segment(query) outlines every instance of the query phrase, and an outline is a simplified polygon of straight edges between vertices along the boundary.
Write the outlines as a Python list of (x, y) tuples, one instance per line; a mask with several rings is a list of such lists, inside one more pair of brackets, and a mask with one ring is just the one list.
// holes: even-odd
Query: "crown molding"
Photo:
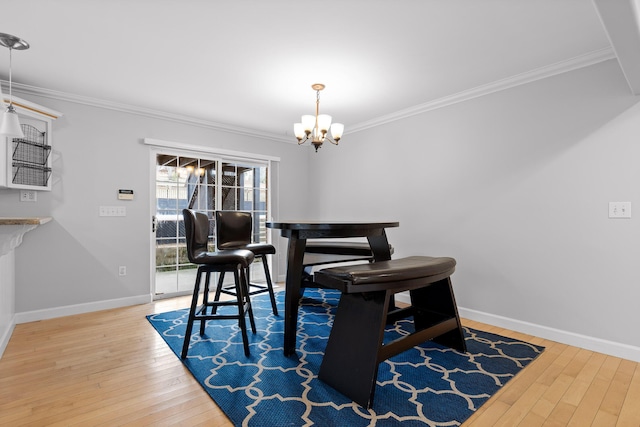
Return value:
[[(490, 94), (599, 63), (616, 58), (613, 48), (603, 48), (563, 61), (473, 88), (373, 119), (350, 126), (346, 135), (361, 131), (430, 111)], [(190, 117), (142, 107), (119, 103), (62, 92), (21, 84), (13, 82), (13, 89), (18, 92), (85, 105), (171, 121), (203, 127), (229, 133), (287, 143), (296, 143), (290, 136), (277, 134)]]
[(237, 126), (210, 121), (148, 108), (77, 95), (13, 82), (12, 86), (14, 91), (23, 94), (27, 94), (100, 108), (165, 120), (212, 129), (229, 133), (282, 142), (291, 142), (289, 137), (285, 135), (280, 135)]
[(573, 58), (503, 79), (447, 96), (370, 120), (349, 126), (349, 132), (345, 134), (357, 132), (416, 115), (497, 92), (585, 67), (616, 58), (615, 53), (612, 48), (599, 49)]

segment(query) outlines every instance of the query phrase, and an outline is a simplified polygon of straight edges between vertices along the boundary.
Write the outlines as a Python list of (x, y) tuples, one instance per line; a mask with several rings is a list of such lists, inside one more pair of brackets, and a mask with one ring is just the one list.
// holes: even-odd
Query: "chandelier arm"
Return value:
[(331, 143), (335, 145), (338, 145), (338, 141), (334, 141), (332, 138), (327, 135), (325, 137), (325, 141), (329, 141)]
[(298, 145), (302, 145), (303, 144), (309, 139), (308, 135), (306, 136), (302, 139), (298, 140)]

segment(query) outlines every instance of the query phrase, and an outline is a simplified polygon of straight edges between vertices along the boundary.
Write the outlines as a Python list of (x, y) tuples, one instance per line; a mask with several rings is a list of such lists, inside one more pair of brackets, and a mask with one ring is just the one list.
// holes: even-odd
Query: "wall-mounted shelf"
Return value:
[(13, 104), (19, 116), (24, 138), (6, 138), (6, 151), (0, 145), (0, 187), (20, 189), (43, 190), (47, 191), (51, 190), (52, 161), (52, 139), (51, 132), (52, 122), (63, 114), (13, 96)]
[(41, 132), (34, 126), (27, 124), (22, 124), (21, 127), (24, 134), (23, 138), (13, 138), (12, 165), (12, 172), (11, 183), (18, 185), (25, 185), (43, 187), (47, 187), (51, 173), (51, 169), (48, 165), (51, 151), (51, 146), (47, 144), (46, 132)]

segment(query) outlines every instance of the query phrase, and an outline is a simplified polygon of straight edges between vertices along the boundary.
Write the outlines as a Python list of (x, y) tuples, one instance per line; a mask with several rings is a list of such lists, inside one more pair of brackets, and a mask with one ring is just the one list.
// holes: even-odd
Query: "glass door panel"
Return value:
[[(266, 225), (267, 213), (267, 187), (268, 169), (267, 165), (252, 164), (248, 163), (222, 162), (221, 168), (222, 172), (221, 195), (220, 205), (226, 210), (237, 210), (251, 212), (253, 219), (253, 242), (267, 243)], [(251, 266), (250, 273), (252, 282), (265, 283), (264, 270), (261, 260), (257, 259)]]
[[(217, 172), (215, 160), (183, 156), (158, 154), (156, 158), (156, 199), (155, 292), (156, 296), (188, 293), (192, 291), (197, 268), (188, 261), (186, 254), (185, 232), (182, 211), (185, 207), (204, 212), (212, 219), (215, 208), (216, 195), (215, 186)], [(210, 246), (213, 251), (213, 233), (210, 229), (211, 242)]]

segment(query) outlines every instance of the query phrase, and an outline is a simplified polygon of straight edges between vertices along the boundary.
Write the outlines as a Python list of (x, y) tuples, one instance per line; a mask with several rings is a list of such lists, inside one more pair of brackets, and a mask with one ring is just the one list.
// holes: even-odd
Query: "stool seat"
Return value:
[[(363, 264), (326, 268), (315, 273), (315, 282), (327, 287), (337, 289), (342, 292), (318, 376), (322, 380), (365, 408), (369, 408), (373, 401), (379, 364), (385, 360), (428, 340), (465, 352), (466, 346), (449, 276), (455, 271), (456, 259), (447, 257), (413, 256), (400, 259)], [(391, 320), (413, 316), (415, 332), (388, 343), (383, 343), (385, 326)], [(411, 299), (411, 307), (389, 311), (390, 301), (394, 294), (409, 290)]]
[(246, 248), (252, 252), (257, 256), (270, 255), (276, 254), (276, 250), (274, 246), (270, 244), (262, 243), (251, 243), (240, 247)]
[(234, 250), (223, 250), (215, 252), (201, 251), (195, 251), (190, 261), (195, 264), (231, 264), (240, 265), (244, 268), (246, 268), (254, 261), (254, 254), (251, 250), (238, 249)]

